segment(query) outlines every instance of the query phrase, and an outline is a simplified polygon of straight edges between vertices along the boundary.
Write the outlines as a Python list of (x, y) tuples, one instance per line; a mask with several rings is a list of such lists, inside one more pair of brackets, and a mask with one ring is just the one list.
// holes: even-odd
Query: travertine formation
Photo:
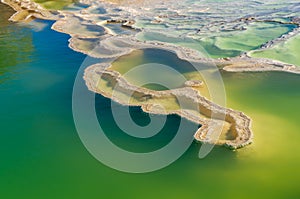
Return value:
[[(143, 111), (154, 114), (176, 114), (193, 122), (201, 126), (194, 135), (195, 139), (201, 142), (227, 146), (231, 149), (235, 149), (243, 147), (251, 143), (253, 135), (250, 128), (251, 126), (251, 119), (243, 113), (230, 109), (222, 107), (210, 101), (201, 95), (194, 89), (187, 87), (163, 91), (155, 91), (133, 85), (124, 79), (121, 74), (116, 71), (109, 70), (109, 64), (96, 64), (86, 69), (84, 78), (89, 89), (94, 92), (98, 93), (115, 101), (123, 105), (136, 106), (141, 106)], [(159, 102), (164, 100), (177, 99), (179, 105), (179, 109), (170, 109), (165, 107), (165, 105)], [(233, 138), (221, 140), (219, 137), (223, 130), (225, 134), (229, 134)], [(113, 91), (103, 89), (105, 86), (101, 84), (101, 80), (103, 80), (112, 87)], [(189, 106), (185, 107), (185, 103), (189, 103)], [(133, 101), (129, 100), (132, 98), (136, 99)], [(116, 94), (118, 92), (122, 93), (120, 95)]]

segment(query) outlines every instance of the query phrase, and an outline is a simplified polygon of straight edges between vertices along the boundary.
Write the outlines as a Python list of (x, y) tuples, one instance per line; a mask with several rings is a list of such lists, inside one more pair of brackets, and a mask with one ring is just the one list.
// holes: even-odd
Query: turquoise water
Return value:
[[(223, 74), (229, 106), (235, 109), (241, 110), (253, 118), (253, 128), (255, 135), (254, 144), (238, 151), (231, 151), (218, 146), (203, 160), (197, 158), (200, 145), (194, 142), (187, 152), (176, 162), (168, 167), (156, 172), (145, 174), (128, 174), (119, 172), (102, 165), (89, 154), (80, 141), (73, 123), (71, 101), (73, 84), (77, 71), (86, 56), (68, 49), (69, 36), (49, 30), (52, 22), (38, 22), (46, 24), (45, 30), (37, 31), (33, 27), (10, 23), (6, 21), (11, 12), (7, 14), (1, 14), (0, 56), (1, 76), (0, 86), (1, 114), (0, 152), (1, 156), (0, 169), (0, 190), (2, 198), (50, 198), (146, 198), (233, 198), (299, 198), (300, 194), (298, 182), (300, 177), (298, 170), (300, 165), (299, 129), (300, 95), (299, 88), (300, 80), (299, 76), (282, 73), (265, 73)], [(98, 112), (107, 116), (99, 120), (111, 131), (107, 132), (113, 141), (130, 150), (144, 151), (158, 148), (171, 139), (181, 118), (170, 116), (166, 127), (154, 140), (147, 142), (138, 142), (125, 136), (114, 124), (110, 115), (110, 100), (97, 96), (96, 107)], [(136, 122), (142, 125), (148, 123), (148, 116), (134, 107), (131, 112)], [(0, 4), (1, 13), (8, 8)]]

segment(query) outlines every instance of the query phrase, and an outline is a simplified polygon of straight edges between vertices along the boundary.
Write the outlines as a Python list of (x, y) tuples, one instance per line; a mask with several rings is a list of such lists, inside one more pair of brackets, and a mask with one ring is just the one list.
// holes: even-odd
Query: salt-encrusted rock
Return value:
[(204, 84), (204, 82), (200, 80), (189, 80), (185, 82), (184, 85), (190, 87), (202, 87)]

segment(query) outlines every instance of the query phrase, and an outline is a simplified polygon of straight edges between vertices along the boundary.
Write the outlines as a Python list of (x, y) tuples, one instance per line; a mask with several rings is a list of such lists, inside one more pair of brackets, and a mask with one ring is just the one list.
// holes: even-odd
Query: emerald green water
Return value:
[(282, 43), (276, 45), (271, 48), (265, 50), (261, 50), (253, 51), (253, 52), (249, 54), (254, 57), (259, 57), (275, 59), (281, 61), (299, 66), (300, 66), (300, 58), (297, 52), (299, 52), (300, 48), (300, 35), (296, 35), (296, 36)]
[[(227, 96), (228, 107), (243, 111), (253, 119), (254, 143), (248, 147), (234, 152), (218, 146), (204, 159), (198, 159), (199, 144), (193, 143), (187, 152), (178, 160), (167, 168), (149, 174), (128, 174), (119, 172), (102, 165), (89, 154), (80, 141), (74, 126), (71, 106), (72, 88), (76, 73), (85, 56), (68, 49), (68, 36), (50, 30), (51, 22), (46, 22), (46, 28), (39, 32), (23, 25), (13, 24), (6, 21), (12, 11), (0, 3), (1, 16), (0, 21), (0, 65), (1, 69), (0, 84), (1, 113), (0, 150), (1, 157), (0, 168), (0, 193), (2, 198), (64, 198), (152, 198), (246, 198), (299, 198), (300, 192), (298, 183), (300, 176), (299, 168), (300, 164), (299, 128), (300, 96), (299, 88), (300, 80), (299, 76), (283, 73), (223, 73)], [(152, 150), (171, 139), (180, 119), (175, 116), (169, 117), (166, 127), (156, 139), (161, 143), (153, 142), (139, 144), (128, 138), (114, 125), (109, 108), (111, 101), (97, 95), (96, 100), (98, 113), (108, 116), (100, 120), (107, 128), (112, 139), (120, 145), (137, 150)], [(149, 118), (138, 109), (130, 109), (137, 123), (146, 124)]]
[(177, 37), (170, 36), (168, 37), (162, 34), (157, 33), (153, 32), (142, 32), (137, 35), (140, 40), (153, 40), (166, 42), (184, 46), (197, 50), (207, 56), (207, 55), (213, 58), (228, 57), (232, 57), (237, 56), (243, 52), (254, 50), (258, 48), (263, 44), (284, 34), (296, 27), (295, 25), (291, 25), (272, 23), (262, 22), (260, 23), (254, 23), (249, 25), (245, 31), (239, 31), (229, 32), (220, 36), (203, 37), (196, 38), (196, 40), (189, 39), (184, 39)]
[(58, 10), (58, 9), (62, 9), (71, 4), (72, 3), (77, 2), (74, 0), (49, 0), (51, 1), (47, 0), (33, 0), (43, 6), (44, 8)]

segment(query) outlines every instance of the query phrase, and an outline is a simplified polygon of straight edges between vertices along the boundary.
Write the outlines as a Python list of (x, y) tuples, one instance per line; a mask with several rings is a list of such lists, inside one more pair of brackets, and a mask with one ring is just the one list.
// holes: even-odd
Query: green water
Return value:
[(171, 36), (169, 37), (159, 33), (153, 32), (142, 32), (137, 35), (138, 39), (142, 41), (157, 41), (171, 43), (194, 49), (200, 52), (203, 56), (204, 57), (209, 57), (207, 56), (214, 58), (227, 57), (231, 57), (239, 55), (241, 52), (238, 50), (223, 50), (218, 47), (214, 45), (214, 40), (212, 39), (206, 39), (206, 41), (200, 41), (189, 39), (176, 38)]
[[(128, 174), (119, 172), (102, 165), (89, 154), (80, 141), (74, 126), (71, 106), (72, 88), (76, 73), (85, 57), (84, 55), (74, 52), (67, 47), (69, 36), (49, 30), (51, 22), (46, 22), (46, 28), (38, 33), (33, 28), (6, 22), (7, 18), (13, 12), (0, 3), (1, 18), (0, 55), (1, 76), (0, 81), (1, 116), (0, 147), (1, 160), (0, 167), (0, 193), (2, 198), (50, 198), (73, 198), (174, 198), (273, 198), (300, 198), (299, 184), (300, 148), (298, 141), (300, 137), (299, 130), (300, 94), (299, 90), (300, 78), (296, 75), (281, 73), (265, 73), (223, 74), (227, 95), (228, 106), (241, 110), (253, 118), (254, 144), (235, 152), (217, 146), (204, 160), (197, 159), (199, 144), (193, 143), (187, 152), (178, 160), (168, 167), (156, 172), (145, 174)], [(109, 110), (110, 100), (97, 96), (97, 112), (108, 116), (99, 120), (110, 130), (108, 133), (114, 141), (131, 149), (152, 150), (171, 140), (180, 118), (174, 116), (168, 117), (168, 123), (160, 135), (155, 138), (159, 142), (151, 146), (152, 142), (140, 144), (125, 136), (114, 124)], [(131, 109), (132, 114), (137, 122), (144, 125), (149, 118), (138, 109)]]
[(216, 37), (215, 40), (215, 45), (221, 49), (226, 50), (237, 50), (243, 52), (259, 48), (261, 45), (288, 32), (292, 29), (296, 27), (297, 26), (291, 25), (285, 25), (274, 23), (253, 23), (253, 24), (248, 25), (247, 30), (234, 33), (231, 33), (225, 36), (221, 37)]
[[(195, 67), (190, 63), (186, 61), (179, 59), (176, 54), (165, 50), (155, 49), (148, 48), (150, 49), (137, 50), (132, 53), (128, 55), (122, 56), (115, 60), (110, 68), (117, 71), (123, 75), (125, 75), (125, 79), (131, 83), (135, 85), (143, 85), (143, 82), (161, 82), (166, 84), (164, 85), (169, 85), (168, 89), (172, 89), (179, 88), (184, 86), (185, 81), (189, 79), (189, 74), (196, 71)], [(155, 90), (166, 90), (166, 87), (158, 84), (147, 84), (142, 87), (144, 87)]]
[(33, 0), (36, 2), (43, 6), (43, 7), (47, 9), (51, 9), (56, 10), (63, 9), (67, 6), (68, 6), (73, 3), (78, 1), (74, 0), (49, 0), (51, 1), (47, 0)]
[(213, 58), (228, 57), (232, 57), (237, 56), (244, 52), (257, 49), (263, 44), (284, 34), (295, 28), (295, 25), (289, 25), (273, 23), (264, 23), (253, 23), (247, 26), (247, 30), (239, 31), (235, 31), (224, 33), (220, 36), (212, 36), (208, 37), (200, 36), (195, 37), (195, 40), (189, 39), (183, 39), (178, 37), (170, 36), (172, 35), (167, 36), (156, 32), (142, 32), (138, 34), (138, 38), (143, 41), (146, 40), (153, 40), (171, 43), (192, 48), (201, 52), (206, 56), (209, 56)]
[(271, 48), (265, 50), (261, 50), (253, 51), (253, 52), (249, 54), (254, 57), (259, 57), (275, 59), (281, 61), (299, 66), (300, 66), (300, 58), (297, 52), (299, 52), (300, 50), (300, 35), (296, 35), (298, 36), (293, 37), (286, 41), (278, 44), (274, 46)]

